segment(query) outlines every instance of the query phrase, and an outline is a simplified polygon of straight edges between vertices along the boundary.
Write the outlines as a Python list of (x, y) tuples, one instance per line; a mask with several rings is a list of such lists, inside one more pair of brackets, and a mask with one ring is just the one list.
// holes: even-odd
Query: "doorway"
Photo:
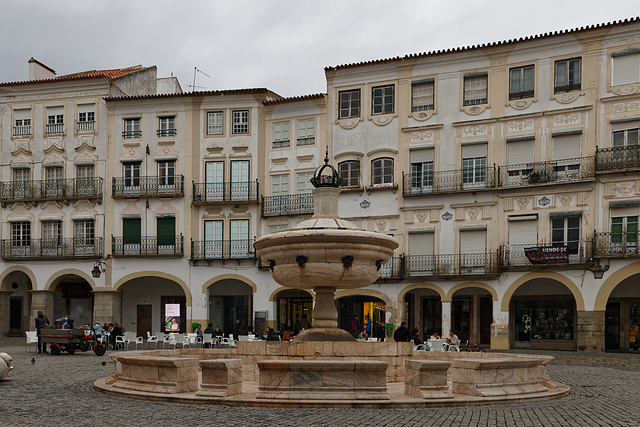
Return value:
[(10, 297), (10, 327), (9, 334), (13, 336), (18, 335), (16, 336), (22, 335), (22, 319), (23, 315), (22, 311), (23, 305), (23, 297)]
[(137, 305), (137, 323), (136, 321), (137, 329), (137, 333), (136, 331), (138, 337), (143, 337), (147, 336), (147, 332), (152, 333), (152, 305), (148, 304), (142, 305)]

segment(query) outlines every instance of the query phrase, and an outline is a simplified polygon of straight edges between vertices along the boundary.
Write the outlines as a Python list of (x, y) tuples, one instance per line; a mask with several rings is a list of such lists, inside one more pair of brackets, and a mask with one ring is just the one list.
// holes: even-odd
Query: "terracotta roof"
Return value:
[(301, 96), (297, 96), (272, 100), (264, 101), (263, 105), (267, 106), (268, 105), (272, 105), (288, 103), (297, 102), (315, 99), (321, 99), (325, 97), (327, 93), (320, 93), (316, 94), (310, 94)]
[(50, 79), (32, 80), (26, 81), (8, 82), (0, 83), (0, 86), (10, 86), (49, 83), (61, 81), (79, 80), (86, 79), (103, 78), (114, 79), (147, 68), (140, 66), (120, 69), (102, 70), (94, 70), (59, 76)]
[(560, 35), (572, 34), (601, 28), (605, 28), (622, 25), (640, 22), (640, 16), (606, 23), (589, 25), (569, 30), (562, 30), (536, 35), (478, 45), (474, 45), (465, 47), (450, 48), (450, 49), (410, 54), (389, 58), (381, 59), (325, 67), (325, 72), (327, 71), (371, 65), (424, 57), (433, 56), (457, 52), (462, 52), (483, 49), (490, 47), (501, 46), (520, 42), (552, 37)]
[(165, 94), (143, 95), (133, 96), (111, 97), (105, 97), (105, 101), (124, 101), (148, 99), (156, 99), (178, 97), (209, 96), (239, 95), (250, 94), (271, 94), (276, 97), (281, 98), (281, 96), (265, 88), (248, 88), (246, 89), (233, 89), (227, 90), (205, 91), (200, 91)]

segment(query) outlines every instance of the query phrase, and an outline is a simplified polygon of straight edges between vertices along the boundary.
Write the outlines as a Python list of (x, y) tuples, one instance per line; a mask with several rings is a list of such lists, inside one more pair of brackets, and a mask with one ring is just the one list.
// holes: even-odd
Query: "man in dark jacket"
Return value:
[(44, 326), (49, 326), (49, 319), (44, 315), (42, 311), (38, 311), (35, 320), (35, 327), (37, 332), (38, 340), (38, 353), (41, 353), (42, 349), (46, 354), (47, 352), (46, 347), (46, 343), (41, 343), (41, 336), (40, 338), (41, 331)]
[(410, 340), (410, 335), (409, 331), (407, 327), (407, 323), (403, 321), (402, 323), (401, 321), (401, 326), (395, 331), (394, 336), (394, 340), (397, 342), (409, 342)]

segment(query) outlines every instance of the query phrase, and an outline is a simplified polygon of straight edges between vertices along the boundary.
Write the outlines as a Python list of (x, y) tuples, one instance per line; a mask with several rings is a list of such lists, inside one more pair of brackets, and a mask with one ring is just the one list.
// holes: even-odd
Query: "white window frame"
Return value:
[(435, 102), (435, 80), (428, 80), (426, 81), (418, 81), (412, 82), (411, 87), (412, 91), (411, 98), (411, 111), (414, 112), (434, 110)]
[[(361, 169), (359, 160), (346, 160), (338, 164), (338, 171), (339, 175), (342, 179), (341, 184), (342, 187), (360, 187), (360, 173)], [(353, 167), (355, 165), (358, 167)]]
[(465, 75), (463, 80), (464, 90), (463, 105), (468, 106), (479, 105), (488, 103), (488, 73), (480, 73), (466, 76)]
[(224, 111), (211, 111), (207, 113), (207, 135), (224, 135)]
[(338, 96), (339, 101), (338, 108), (339, 114), (339, 119), (352, 118), (356, 117), (360, 117), (361, 113), (361, 89), (349, 89), (351, 90), (339, 91)]
[(281, 122), (273, 123), (273, 148), (284, 148), (290, 146), (290, 121)]
[(249, 110), (232, 110), (232, 134), (249, 134)]
[(162, 116), (158, 118), (158, 137), (168, 137), (175, 136), (176, 132), (175, 123), (175, 116)]
[(372, 160), (371, 165), (371, 182), (373, 187), (382, 186), (392, 186), (394, 183), (394, 159), (389, 157), (383, 157)]
[(297, 144), (298, 146), (311, 145), (315, 145), (315, 118), (309, 118), (307, 119), (301, 119), (297, 120), (298, 133)]
[[(580, 90), (581, 88), (581, 64), (582, 62), (580, 57), (576, 58), (572, 58), (554, 61), (554, 94)], [(577, 80), (575, 73), (577, 63)]]
[[(534, 97), (535, 93), (535, 65), (528, 65), (526, 66), (517, 67), (509, 69), (509, 100), (514, 100)], [(517, 75), (517, 79), (513, 78)]]
[(393, 113), (395, 109), (395, 87), (392, 83), (391, 85), (385, 85), (372, 87), (371, 94), (371, 115), (389, 114)]
[(141, 138), (141, 118), (124, 118), (123, 121), (123, 129), (124, 127), (123, 136), (124, 139), (137, 139)]

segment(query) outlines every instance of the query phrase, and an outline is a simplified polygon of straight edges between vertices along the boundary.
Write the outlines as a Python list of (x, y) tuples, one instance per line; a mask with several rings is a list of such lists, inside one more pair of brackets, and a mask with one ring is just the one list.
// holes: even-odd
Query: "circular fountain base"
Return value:
[(356, 341), (354, 337), (346, 331), (336, 328), (311, 328), (313, 329), (308, 329), (301, 332), (295, 337), (294, 342), (320, 341)]

